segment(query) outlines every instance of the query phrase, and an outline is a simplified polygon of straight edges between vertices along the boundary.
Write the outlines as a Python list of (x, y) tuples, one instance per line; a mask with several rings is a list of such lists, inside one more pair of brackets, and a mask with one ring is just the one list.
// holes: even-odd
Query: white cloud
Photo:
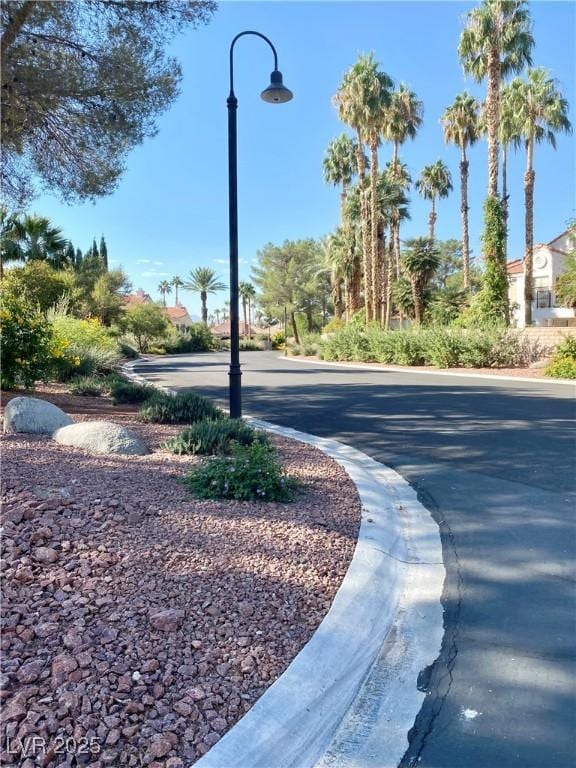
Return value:
[(160, 266), (164, 265), (164, 262), (160, 261), (157, 261), (153, 262), (155, 266)]
[(151, 260), (145, 259), (140, 259), (135, 263), (144, 264), (148, 264), (152, 263)]
[(220, 264), (225, 265), (229, 263), (228, 260), (224, 259), (213, 259), (213, 262), (216, 263)]
[(154, 277), (162, 277), (167, 276), (170, 274), (166, 272), (162, 272), (155, 270), (150, 270), (141, 273), (141, 277), (147, 278)]

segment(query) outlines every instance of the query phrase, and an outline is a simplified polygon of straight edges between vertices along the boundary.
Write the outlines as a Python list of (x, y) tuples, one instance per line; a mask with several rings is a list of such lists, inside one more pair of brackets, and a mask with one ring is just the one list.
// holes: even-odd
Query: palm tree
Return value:
[[(399, 159), (399, 147), (408, 139), (414, 139), (423, 120), (423, 102), (418, 99), (415, 93), (408, 88), (404, 83), (400, 83), (398, 89), (393, 93), (385, 124), (384, 135), (387, 140), (393, 143), (393, 158), (390, 164), (393, 180), (404, 182), (404, 187), (407, 191), (412, 180)], [(394, 215), (391, 222), (391, 235), (397, 279), (400, 273), (400, 223)]]
[(0, 278), (3, 278), (4, 262), (15, 261), (24, 261), (25, 257), (24, 252), (21, 246), (21, 241), (24, 236), (20, 217), (16, 213), (9, 214), (7, 207), (1, 206), (0, 209)]
[(472, 10), (467, 14), (467, 24), (461, 35), (459, 43), (459, 55), (465, 71), (470, 74), (478, 83), (487, 77), (486, 113), (488, 146), (488, 195), (496, 197), (498, 193), (498, 171), (499, 159), (498, 129), (500, 118), (500, 92), (501, 80), (511, 73), (520, 72), (526, 64), (531, 65), (531, 52), (534, 45), (534, 41), (531, 31), (530, 15), (525, 0), (482, 0), (481, 6)]
[(161, 294), (164, 307), (166, 307), (166, 295), (171, 293), (171, 283), (163, 279), (158, 286), (158, 290)]
[(546, 141), (556, 148), (555, 131), (571, 132), (571, 124), (568, 118), (568, 103), (558, 89), (557, 81), (543, 68), (528, 69), (526, 82), (517, 77), (510, 85), (512, 107), (517, 123), (519, 135), (524, 139), (526, 148), (526, 169), (524, 177), (525, 209), (524, 299), (525, 307), (525, 326), (532, 325), (533, 278), (532, 254), (533, 250), (533, 217), (535, 172), (533, 168), (534, 143)]
[[(342, 133), (328, 145), (323, 162), (323, 169), (325, 182), (341, 188), (341, 211), (343, 211), (345, 205), (347, 193), (355, 175), (356, 171), (356, 164), (357, 142), (344, 133)], [(345, 216), (342, 212), (342, 222)]]
[(248, 328), (248, 337), (251, 338), (251, 301), (256, 295), (256, 291), (254, 287), (251, 283), (245, 281), (239, 282), (239, 294), (242, 300), (244, 320), (244, 335), (246, 335), (246, 331)]
[(440, 265), (440, 256), (433, 239), (420, 237), (404, 241), (406, 248), (402, 258), (404, 270), (410, 282), (414, 307), (415, 322), (420, 325), (422, 320), (424, 307), (424, 292), (431, 278)]
[[(397, 158), (396, 162), (390, 161), (386, 163), (385, 171), (390, 181), (396, 184), (405, 193), (409, 191), (412, 180), (406, 164), (403, 163)], [(390, 234), (394, 256), (395, 278), (399, 280), (400, 274), (400, 218), (398, 214), (393, 212), (390, 224)]]
[[(508, 201), (509, 197), (508, 190), (508, 151), (510, 146), (518, 147), (520, 143), (520, 138), (518, 132), (518, 123), (511, 100), (510, 84), (501, 88), (500, 99), (500, 118), (498, 136), (500, 145), (502, 152), (502, 160), (501, 164), (502, 172), (502, 189), (501, 196), (502, 216), (505, 233), (505, 238), (503, 244), (503, 261), (506, 262), (507, 258), (507, 244), (509, 209)], [(482, 130), (485, 130), (485, 125), (482, 125)]]
[(423, 198), (431, 201), (431, 210), (429, 216), (429, 239), (434, 240), (435, 232), (435, 225), (437, 218), (435, 207), (436, 198), (446, 198), (453, 189), (450, 171), (443, 161), (439, 160), (435, 163), (424, 167), (419, 178), (416, 182), (416, 187)]
[(463, 270), (464, 286), (467, 291), (470, 286), (470, 256), (468, 222), (468, 170), (469, 166), (466, 151), (467, 146), (473, 145), (479, 137), (479, 106), (477, 101), (466, 92), (458, 95), (452, 105), (446, 109), (441, 119), (444, 131), (444, 138), (447, 143), (452, 143), (459, 147), (461, 155), (460, 164), (461, 199), (462, 246), (463, 252)]
[(373, 94), (366, 104), (366, 113), (365, 117), (370, 151), (370, 206), (371, 242), (370, 258), (371, 266), (370, 282), (371, 292), (370, 302), (372, 309), (372, 315), (370, 319), (375, 320), (379, 315), (379, 301), (378, 290), (381, 286), (384, 269), (384, 249), (379, 248), (378, 181), (378, 147), (386, 124), (387, 112), (391, 103), (391, 90), (393, 86), (393, 81), (387, 74), (375, 69), (374, 78)]
[(200, 293), (202, 322), (207, 326), (207, 318), (208, 314), (207, 307), (207, 296), (209, 293), (213, 294), (226, 288), (226, 285), (217, 278), (216, 274), (212, 269), (204, 267), (197, 267), (189, 272), (189, 281), (183, 284), (183, 289)]
[(339, 89), (334, 98), (334, 102), (338, 109), (339, 118), (356, 132), (357, 139), (356, 154), (358, 182), (360, 193), (362, 255), (365, 289), (365, 299), (366, 321), (370, 319), (372, 315), (370, 300), (372, 293), (370, 282), (371, 271), (370, 256), (369, 213), (366, 195), (366, 167), (364, 146), (368, 138), (366, 119), (367, 104), (371, 102), (375, 85), (379, 86), (376, 76), (377, 66), (371, 53), (369, 56), (360, 56), (356, 62), (345, 74)]
[(38, 260), (46, 261), (59, 270), (65, 265), (65, 253), (68, 241), (62, 235), (61, 229), (51, 225), (47, 217), (26, 214), (21, 221), (20, 228), (20, 246), (25, 261)]
[(171, 285), (175, 288), (175, 306), (178, 306), (178, 290), (180, 286), (181, 288), (184, 284), (180, 277), (178, 276), (174, 276), (171, 281)]

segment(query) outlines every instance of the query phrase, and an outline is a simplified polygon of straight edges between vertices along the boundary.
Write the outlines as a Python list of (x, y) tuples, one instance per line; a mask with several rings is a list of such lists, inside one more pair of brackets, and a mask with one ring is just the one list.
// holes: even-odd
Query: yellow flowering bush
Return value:
[(65, 380), (76, 374), (82, 375), (103, 374), (108, 373), (115, 369), (120, 359), (118, 344), (107, 328), (102, 325), (98, 319), (80, 319), (64, 314), (56, 314), (52, 320), (56, 347), (53, 355), (58, 378)]
[(0, 298), (0, 332), (2, 341), (1, 352), (1, 384), (3, 389), (12, 389), (19, 385), (32, 389), (37, 380), (47, 380), (51, 374), (53, 350), (55, 342), (51, 326), (38, 307), (23, 295), (17, 296), (7, 291), (2, 291)]

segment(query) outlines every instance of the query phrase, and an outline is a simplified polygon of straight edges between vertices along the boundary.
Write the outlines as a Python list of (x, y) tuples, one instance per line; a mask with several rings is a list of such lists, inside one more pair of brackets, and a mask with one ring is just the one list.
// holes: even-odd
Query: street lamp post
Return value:
[(261, 94), (262, 99), (270, 103), (283, 103), (292, 99), (293, 93), (282, 84), (282, 76), (277, 66), (277, 53), (271, 41), (259, 32), (245, 30), (233, 39), (230, 48), (230, 92), (227, 100), (228, 118), (229, 210), (230, 293), (230, 340), (229, 401), (230, 418), (241, 418), (241, 373), (239, 353), (239, 311), (238, 288), (238, 222), (237, 199), (237, 109), (238, 103), (233, 88), (233, 52), (236, 41), (242, 36), (253, 35), (262, 38), (270, 47), (274, 56), (274, 69), (271, 74), (270, 84)]

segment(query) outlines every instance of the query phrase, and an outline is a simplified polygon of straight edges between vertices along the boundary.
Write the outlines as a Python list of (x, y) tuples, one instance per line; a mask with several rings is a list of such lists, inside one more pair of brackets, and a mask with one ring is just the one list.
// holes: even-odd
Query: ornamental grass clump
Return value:
[(158, 392), (153, 386), (144, 385), (129, 381), (125, 379), (117, 378), (110, 384), (110, 389), (114, 405), (123, 404), (136, 404), (144, 402)]
[(138, 412), (138, 417), (141, 421), (149, 423), (174, 424), (192, 424), (204, 419), (217, 420), (224, 418), (224, 413), (213, 405), (209, 399), (192, 392), (177, 393), (173, 396), (169, 394), (156, 391), (143, 404)]
[(184, 482), (196, 498), (207, 499), (228, 499), (246, 501), (290, 502), (294, 500), (298, 486), (296, 480), (287, 475), (280, 464), (275, 451), (270, 445), (255, 442), (250, 445), (235, 445), (231, 456), (218, 456), (204, 459), (201, 463), (193, 467), (185, 477)]
[(178, 455), (206, 455), (213, 454), (226, 455), (230, 454), (236, 445), (250, 445), (254, 443), (268, 444), (268, 438), (265, 433), (254, 429), (240, 419), (221, 419), (216, 421), (205, 419), (194, 424), (180, 433), (165, 444), (166, 449)]
[(73, 377), (69, 384), (69, 390), (72, 394), (84, 396), (97, 396), (101, 395), (107, 390), (108, 386), (104, 378), (92, 375), (90, 376), (81, 376)]

